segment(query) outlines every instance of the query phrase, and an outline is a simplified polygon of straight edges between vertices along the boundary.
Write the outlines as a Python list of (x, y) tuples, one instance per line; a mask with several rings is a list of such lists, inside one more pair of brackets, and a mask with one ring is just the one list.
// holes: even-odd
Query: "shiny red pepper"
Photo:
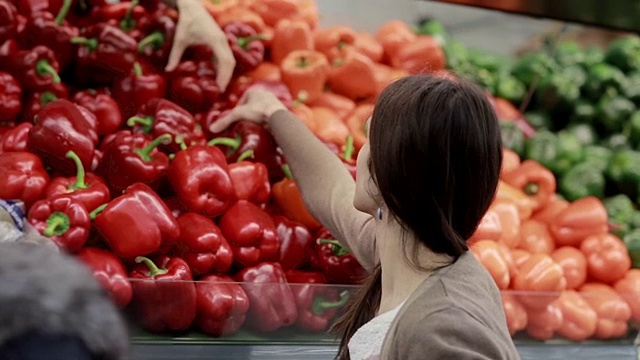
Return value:
[(224, 27), (224, 31), (236, 61), (236, 72), (244, 73), (254, 69), (263, 61), (264, 57), (265, 47), (261, 40), (264, 36), (257, 33), (255, 29), (249, 25), (238, 22), (231, 22)]
[(331, 283), (344, 284), (357, 284), (365, 276), (366, 272), (358, 262), (354, 256), (350, 254), (348, 250), (338, 242), (328, 230), (323, 228), (317, 234), (313, 252), (311, 258), (311, 262), (313, 267), (321, 271)]
[(176, 29), (176, 22), (169, 16), (165, 14), (161, 14), (157, 16), (150, 17), (148, 21), (142, 26), (145, 37), (138, 42), (138, 52), (153, 68), (157, 72), (163, 72), (168, 60)]
[(229, 165), (229, 172), (235, 191), (236, 198), (246, 200), (256, 204), (263, 204), (269, 201), (271, 191), (271, 187), (269, 181), (268, 171), (265, 165), (261, 163), (256, 163), (249, 161), (245, 161), (244, 158), (249, 158), (253, 156), (253, 150), (248, 150), (244, 155), (238, 158), (238, 162)]
[[(19, 82), (13, 76), (8, 73), (0, 72), (0, 122), (10, 122), (15, 121), (22, 108), (22, 89)], [(0, 2), (0, 7), (2, 6)]]
[(14, 5), (8, 1), (4, 0), (0, 0), (0, 44), (1, 44), (10, 39), (15, 39), (17, 35), (18, 22), (17, 18), (18, 16), (17, 11)]
[(174, 71), (169, 74), (170, 81), (169, 94), (170, 99), (178, 104), (192, 113), (204, 112), (210, 109), (221, 93), (216, 80), (216, 72), (211, 61), (183, 61)]
[(226, 276), (209, 275), (202, 278), (196, 283), (197, 303), (197, 310), (196, 323), (199, 329), (205, 333), (214, 336), (231, 335), (237, 332), (245, 322), (247, 313), (250, 307), (249, 299), (242, 287), (231, 278)]
[(13, 68), (13, 62), (20, 50), (17, 41), (13, 39), (9, 39), (0, 44), (0, 71), (10, 72)]
[(269, 214), (257, 206), (245, 200), (240, 200), (228, 209), (221, 218), (219, 223), (222, 231), (225, 237), (229, 242), (233, 250), (236, 263), (241, 266), (253, 266), (265, 261), (277, 261), (279, 256), (279, 243), (277, 231), (275, 224)]
[(293, 269), (297, 269), (301, 267), (307, 262), (309, 253), (314, 240), (314, 237), (306, 227), (300, 223), (290, 220), (283, 216), (276, 215), (272, 217), (276, 226), (277, 231), (280, 244), (280, 251), (279, 262), (285, 270)]
[(95, 6), (90, 16), (95, 23), (101, 22), (108, 23), (113, 26), (117, 27), (135, 37), (136, 35), (137, 28), (142, 20), (146, 13), (144, 7), (140, 6), (138, 0), (132, 1), (124, 1), (116, 3), (107, 4), (103, 6)]
[(0, 139), (0, 153), (7, 152), (23, 152), (28, 150), (27, 147), (28, 134), (30, 130), (33, 126), (31, 123), (21, 123), (5, 132)]
[(108, 188), (104, 181), (98, 176), (92, 173), (86, 173), (83, 166), (78, 157), (73, 151), (69, 151), (65, 156), (74, 161), (77, 168), (77, 172), (76, 176), (66, 178), (64, 177), (59, 177), (52, 180), (46, 190), (45, 194), (46, 198), (62, 195), (72, 198), (82, 204), (90, 212), (110, 200), (110, 193)]
[(52, 102), (43, 107), (38, 114), (37, 124), (29, 131), (29, 149), (42, 158), (44, 163), (62, 174), (75, 174), (76, 167), (74, 162), (66, 157), (68, 151), (74, 151), (81, 161), (85, 168), (91, 168), (95, 147), (98, 141), (96, 117), (86, 109), (67, 100), (60, 99)]
[(49, 182), (49, 177), (39, 157), (33, 153), (27, 152), (0, 153), (0, 173), (3, 174), (0, 184), (0, 199), (11, 200), (19, 199), (24, 202), (27, 209), (36, 201), (42, 197)]
[(62, 83), (58, 84), (54, 84), (45, 91), (32, 93), (27, 96), (24, 102), (22, 114), (20, 116), (22, 121), (35, 123), (37, 114), (43, 107), (49, 103), (59, 99), (66, 99), (70, 96), (67, 87)]
[(15, 75), (25, 90), (34, 91), (41, 91), (45, 90), (54, 84), (62, 82), (57, 72), (60, 70), (58, 62), (53, 51), (47, 47), (39, 45), (29, 50), (23, 50), (18, 53), (12, 62), (10, 72)]
[(251, 304), (247, 317), (247, 325), (258, 331), (267, 333), (272, 332), (295, 323), (298, 317), (298, 311), (296, 301), (290, 286), (287, 284), (285, 275), (281, 266), (277, 263), (271, 263), (265, 262), (253, 267), (248, 267), (239, 272), (234, 279), (243, 284), (241, 284), (248, 296)]
[(195, 284), (188, 266), (182, 259), (163, 256), (153, 262), (149, 258), (141, 257), (136, 258), (136, 262), (141, 263), (130, 272), (133, 288), (133, 310), (143, 328), (152, 332), (179, 331), (188, 329), (195, 319), (197, 298)]
[(119, 256), (126, 259), (132, 259), (136, 257), (153, 253), (159, 250), (163, 242), (170, 244), (174, 243), (179, 239), (180, 233), (178, 222), (167, 207), (152, 189), (141, 183), (137, 183), (128, 187), (122, 195), (114, 199), (109, 203), (99, 207), (91, 213), (96, 228), (104, 238), (113, 251)]
[(74, 102), (86, 108), (95, 115), (98, 123), (98, 131), (101, 135), (113, 133), (119, 129), (123, 123), (123, 118), (117, 103), (111, 96), (103, 92), (98, 92), (92, 89), (87, 90), (83, 90), (76, 93), (73, 98)]
[(120, 259), (116, 256), (112, 252), (93, 247), (85, 247), (76, 254), (77, 258), (83, 262), (91, 271), (97, 282), (106, 290), (113, 301), (119, 308), (124, 309), (131, 301), (133, 294), (132, 286), (125, 268)]
[(79, 251), (84, 245), (89, 237), (91, 226), (91, 221), (87, 209), (79, 202), (65, 195), (58, 195), (45, 200), (41, 200), (33, 204), (28, 213), (28, 221), (37, 231), (52, 241), (59, 247), (67, 252), (72, 253)]
[(177, 220), (180, 227), (180, 238), (174, 246), (175, 254), (186, 261), (194, 275), (203, 275), (213, 273), (224, 274), (230, 269), (233, 262), (233, 254), (230, 246), (215, 223), (211, 219), (193, 212), (182, 214)]
[(118, 79), (115, 83), (113, 89), (113, 94), (114, 98), (118, 103), (125, 119), (127, 119), (137, 113), (143, 105), (156, 98), (163, 98), (166, 91), (166, 83), (163, 77), (157, 73), (145, 72), (140, 64), (136, 62), (133, 65), (133, 70), (128, 76)]

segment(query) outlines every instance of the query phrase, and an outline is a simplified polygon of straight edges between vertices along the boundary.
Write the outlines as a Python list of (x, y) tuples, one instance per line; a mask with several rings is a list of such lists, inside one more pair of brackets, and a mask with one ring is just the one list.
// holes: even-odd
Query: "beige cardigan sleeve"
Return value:
[(300, 121), (290, 111), (280, 110), (273, 114), (268, 122), (269, 127), (278, 144), (283, 151), (307, 208), (314, 217), (332, 232), (350, 251), (367, 270), (372, 269), (377, 261), (377, 256), (373, 218), (368, 214), (356, 210), (353, 205), (353, 200), (355, 192), (355, 182), (341, 161)]

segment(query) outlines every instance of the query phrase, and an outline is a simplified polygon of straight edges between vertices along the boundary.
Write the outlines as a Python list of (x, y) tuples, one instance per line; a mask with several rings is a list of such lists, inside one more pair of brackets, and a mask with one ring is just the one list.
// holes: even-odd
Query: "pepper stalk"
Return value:
[(327, 301), (320, 297), (315, 298), (313, 302), (312, 308), (312, 312), (316, 315), (321, 315), (327, 310), (332, 309), (341, 308), (345, 306), (349, 298), (349, 292), (345, 290), (341, 293), (338, 301), (332, 302)]
[(88, 187), (85, 180), (85, 170), (83, 165), (79, 157), (74, 151), (71, 150), (66, 153), (66, 158), (72, 160), (75, 164), (77, 170), (76, 177), (76, 181), (72, 184), (69, 185), (68, 190), (71, 191), (82, 189), (87, 189)]
[(142, 256), (139, 256), (135, 258), (135, 262), (138, 263), (144, 263), (149, 269), (149, 276), (153, 279), (158, 275), (163, 275), (168, 273), (168, 270), (163, 268), (158, 268), (156, 264), (153, 261), (146, 257)]

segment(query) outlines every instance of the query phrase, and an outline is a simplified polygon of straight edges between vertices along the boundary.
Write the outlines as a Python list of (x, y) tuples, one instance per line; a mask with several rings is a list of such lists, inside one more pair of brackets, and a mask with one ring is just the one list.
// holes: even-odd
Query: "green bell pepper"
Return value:
[(560, 111), (570, 109), (577, 101), (580, 97), (580, 86), (579, 79), (575, 78), (571, 75), (564, 72), (556, 72), (544, 78), (539, 82), (536, 93), (536, 100), (538, 105), (542, 108), (548, 111)]
[(620, 192), (629, 196), (634, 199), (637, 198), (640, 187), (640, 152), (629, 150), (622, 150), (614, 153), (606, 170), (606, 175), (616, 186)]
[(632, 268), (640, 268), (640, 229), (636, 229), (628, 233), (625, 237), (624, 235), (623, 241), (627, 249), (632, 262)]
[(562, 66), (583, 65), (585, 61), (585, 53), (577, 43), (573, 42), (560, 42), (556, 47), (554, 56), (558, 63)]
[(522, 131), (515, 121), (500, 121), (500, 125), (502, 142), (503, 147), (510, 149), (517, 153), (521, 156), (524, 152), (525, 146), (525, 139), (524, 135)]
[(601, 48), (596, 46), (588, 47), (584, 52), (584, 60), (582, 65), (586, 69), (590, 68), (597, 64), (603, 63), (605, 58), (605, 53)]
[(487, 70), (494, 73), (503, 71), (508, 69), (511, 65), (508, 59), (504, 57), (485, 51), (477, 50), (469, 50), (469, 60), (474, 66), (478, 68)]
[(442, 45), (446, 44), (448, 36), (444, 26), (440, 21), (434, 20), (426, 22), (419, 27), (416, 32), (419, 35), (429, 35), (433, 37)]
[(531, 138), (526, 141), (525, 154), (524, 158), (534, 160), (551, 170), (553, 170), (558, 154), (558, 137), (553, 133), (546, 130), (536, 132)]
[(573, 133), (566, 131), (561, 131), (557, 134), (558, 144), (558, 149), (555, 163), (551, 169), (557, 174), (561, 175), (565, 173), (575, 165), (579, 163), (584, 159), (583, 148), (579, 139)]
[(604, 196), (605, 182), (606, 182), (603, 174), (589, 162), (584, 162), (574, 166), (561, 176), (559, 183), (559, 192), (569, 201), (574, 201), (589, 196), (594, 196), (600, 198)]
[(586, 162), (588, 162), (596, 169), (601, 172), (604, 172), (608, 166), (613, 154), (612, 150), (606, 147), (594, 145), (586, 146), (583, 151)]
[(507, 72), (501, 72), (497, 78), (497, 84), (495, 90), (495, 96), (503, 98), (515, 104), (520, 104), (523, 100), (526, 94), (527, 90), (524, 84), (516, 78)]
[(635, 229), (640, 228), (640, 211), (636, 209), (631, 217), (630, 222), (629, 221), (630, 228)]
[(613, 224), (615, 228), (611, 231), (617, 236), (622, 238), (630, 229), (630, 224), (635, 212), (635, 208), (633, 203), (629, 197), (623, 194), (619, 194), (602, 201), (607, 211), (609, 222)]
[(464, 66), (470, 66), (469, 61), (469, 55), (468, 50), (465, 45), (461, 42), (452, 40), (446, 42), (442, 49), (444, 51), (448, 68), (460, 73), (462, 75)]
[(572, 124), (567, 127), (566, 131), (574, 135), (582, 146), (586, 146), (595, 144), (598, 140), (598, 136), (594, 129), (590, 125), (586, 124), (576, 123), (578, 124)]
[(546, 53), (540, 52), (536, 52), (525, 55), (517, 60), (512, 70), (512, 74), (519, 80), (524, 83), (526, 87), (530, 86), (534, 79), (539, 76), (542, 80), (558, 70), (558, 65), (554, 59)]
[(602, 140), (600, 144), (612, 150), (612, 151), (631, 150), (632, 147), (627, 136), (623, 134), (614, 134)]
[(593, 124), (596, 116), (596, 107), (590, 102), (579, 100), (575, 103), (573, 111), (570, 117), (570, 122), (575, 123)]
[(622, 38), (616, 40), (611, 43), (607, 52), (605, 60), (606, 62), (615, 66), (625, 72), (631, 72), (640, 70), (640, 38), (636, 36), (630, 36)]
[(526, 112), (523, 116), (526, 120), (533, 128), (537, 130), (546, 129), (552, 129), (552, 123), (551, 118), (548, 113), (541, 111), (532, 111), (530, 112)]
[(629, 142), (633, 145), (636, 150), (639, 150), (640, 144), (640, 111), (636, 111), (632, 115), (627, 124), (625, 131), (628, 135)]
[(634, 72), (627, 75), (625, 91), (624, 92), (624, 96), (636, 104), (636, 106), (640, 105), (640, 72)]
[(605, 63), (599, 63), (589, 68), (587, 72), (587, 80), (583, 88), (583, 90), (588, 97), (593, 100), (597, 100), (603, 97), (603, 95), (612, 96), (624, 93), (624, 91), (628, 85), (624, 73), (617, 68)]
[(626, 98), (619, 96), (614, 96), (612, 97), (604, 97), (598, 102), (597, 109), (597, 115), (596, 119), (598, 124), (602, 127), (602, 129), (609, 133), (615, 133), (623, 131), (624, 125), (636, 110), (635, 104)]

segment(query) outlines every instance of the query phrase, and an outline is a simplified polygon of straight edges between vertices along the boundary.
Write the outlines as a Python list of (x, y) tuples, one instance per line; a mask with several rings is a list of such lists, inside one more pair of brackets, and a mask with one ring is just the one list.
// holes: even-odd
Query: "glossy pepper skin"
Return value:
[(1, 44), (10, 39), (15, 39), (17, 34), (18, 20), (18, 14), (15, 6), (8, 1), (4, 0), (0, 2), (0, 25), (0, 44)]
[(304, 265), (308, 260), (308, 253), (311, 249), (314, 239), (310, 231), (303, 225), (297, 222), (290, 220), (283, 216), (276, 215), (272, 217), (274, 221), (280, 244), (280, 255), (278, 261), (285, 270), (297, 269)]
[(31, 123), (23, 123), (11, 128), (3, 134), (0, 138), (0, 153), (9, 152), (22, 152), (27, 151), (27, 144), (28, 134), (30, 130), (33, 126)]
[(27, 50), (19, 51), (14, 60), (11, 73), (15, 75), (25, 90), (34, 91), (42, 91), (53, 85), (61, 82), (58, 72), (60, 70), (58, 62), (53, 51), (45, 46), (37, 46)]
[(558, 246), (562, 246), (566, 245), (573, 246), (579, 246), (582, 241), (589, 236), (594, 235), (607, 233), (608, 229), (607, 221), (608, 219), (606, 209), (600, 200), (594, 197), (588, 197), (576, 201), (572, 203), (565, 209), (558, 213), (556, 217), (550, 223), (550, 230)]
[(322, 274), (317, 272), (310, 272), (293, 270), (285, 271), (286, 277), (295, 298), (298, 309), (298, 317), (296, 323), (297, 327), (303, 331), (316, 332), (321, 332), (328, 329), (331, 321), (336, 316), (338, 311), (345, 306), (349, 297), (349, 292), (345, 291), (339, 294), (336, 288), (325, 286), (326, 280)]
[(294, 324), (298, 317), (298, 313), (296, 301), (292, 291), (286, 280), (285, 272), (278, 263), (263, 262), (253, 267), (248, 267), (239, 272), (235, 277), (236, 281), (241, 282), (243, 287), (249, 298), (251, 306), (247, 315), (247, 325), (256, 330), (261, 332), (268, 333), (273, 332), (281, 328)]
[(210, 219), (202, 215), (193, 212), (189, 212), (179, 216), (177, 220), (180, 227), (180, 239), (174, 244), (174, 252), (188, 264), (191, 270), (194, 275), (203, 275), (213, 273), (224, 274), (229, 270), (233, 262), (233, 256), (232, 249), (216, 224)]
[(34, 92), (26, 96), (24, 100), (22, 113), (21, 113), (20, 117), (22, 121), (27, 122), (35, 123), (37, 114), (43, 107), (49, 103), (59, 99), (68, 99), (69, 95), (68, 89), (64, 84), (60, 83), (59, 84), (55, 84), (44, 91), (40, 92)]
[(120, 309), (124, 309), (131, 301), (133, 294), (132, 286), (125, 268), (120, 259), (111, 252), (101, 249), (93, 247), (85, 247), (76, 254), (77, 258), (83, 262), (92, 272), (93, 276), (108, 293), (111, 298)]
[(395, 55), (391, 57), (391, 65), (396, 68), (400, 68), (406, 70), (411, 74), (426, 73), (430, 73), (445, 69), (446, 61), (445, 55), (437, 40), (429, 35), (419, 35), (415, 41), (401, 45)]
[(62, 249), (70, 253), (74, 253), (80, 250), (84, 245), (88, 239), (91, 227), (91, 220), (88, 212), (84, 206), (79, 202), (69, 197), (63, 195), (59, 195), (45, 200), (41, 200), (33, 204), (28, 213), (28, 221), (36, 230), (49, 239)]
[[(0, 122), (10, 122), (15, 121), (22, 108), (22, 88), (19, 82), (10, 73), (0, 72)], [(0, 7), (2, 6), (0, 2)]]
[(322, 225), (309, 213), (304, 204), (299, 190), (292, 177), (289, 169), (285, 166), (287, 177), (272, 186), (272, 195), (275, 202), (286, 217), (290, 219), (301, 223), (312, 231), (318, 230)]
[(117, 27), (103, 23), (99, 23), (88, 28), (78, 37), (72, 39), (72, 43), (78, 45), (77, 55), (76, 78), (88, 83), (102, 84), (107, 85), (111, 84), (118, 78), (128, 74), (135, 61), (137, 50), (137, 45), (135, 40), (129, 35)]
[(13, 66), (13, 61), (15, 57), (20, 51), (17, 41), (14, 39), (9, 39), (0, 44), (0, 71), (4, 71), (6, 72), (12, 69), (14, 65)]
[(632, 315), (630, 306), (626, 302), (613, 288), (607, 285), (599, 283), (587, 283), (580, 288), (580, 293), (584, 299), (594, 310), (598, 316), (598, 320), (594, 337), (600, 339), (610, 339), (624, 337), (628, 332), (628, 323)]
[(624, 277), (631, 267), (631, 261), (627, 249), (622, 241), (614, 235), (605, 233), (601, 234), (595, 234), (588, 237), (580, 244), (580, 249), (584, 254), (586, 258), (589, 278), (607, 284), (612, 284)]
[(339, 284), (355, 284), (362, 279), (366, 272), (358, 262), (353, 255), (351, 255), (347, 249), (338, 242), (328, 230), (323, 228), (315, 234), (317, 239), (313, 246), (313, 252), (311, 256), (311, 261), (312, 267), (320, 270), (326, 277), (329, 282)]
[(509, 287), (511, 278), (509, 264), (507, 257), (502, 247), (496, 242), (492, 240), (480, 240), (476, 242), (469, 248), (479, 262), (484, 266), (492, 277), (498, 288), (502, 290), (506, 290)]
[(314, 34), (314, 41), (315, 49), (325, 55), (329, 61), (333, 61), (343, 56), (345, 52), (351, 50), (355, 42), (357, 34), (353, 29), (345, 26), (334, 26), (318, 30)]
[[(126, 259), (131, 259), (156, 252), (163, 243), (173, 244), (179, 239), (180, 231), (178, 222), (167, 207), (153, 190), (144, 184), (137, 183), (128, 187), (122, 195), (112, 200), (105, 208), (99, 207), (91, 213), (96, 229), (100, 232), (115, 254)], [(148, 216), (140, 216), (140, 214), (148, 214)], [(137, 239), (135, 242), (130, 239)]]
[[(263, 204), (269, 201), (271, 192), (271, 186), (269, 180), (268, 170), (264, 164), (260, 163), (242, 160), (241, 156), (240, 161), (229, 165), (229, 174), (231, 178), (235, 192), (235, 195), (238, 200), (247, 200), (256, 204)], [(253, 150), (248, 150), (247, 154), (253, 155)]]
[(3, 179), (0, 183), (0, 198), (9, 200), (14, 199), (18, 199), (23, 201), (27, 209), (36, 201), (42, 197), (49, 182), (49, 177), (39, 157), (33, 153), (27, 152), (0, 153), (0, 171), (3, 175)]
[(136, 258), (137, 265), (130, 274), (130, 278), (138, 281), (132, 281), (134, 312), (143, 328), (154, 333), (169, 331), (180, 331), (187, 330), (195, 319), (197, 302), (196, 287), (191, 273), (187, 264), (181, 258), (171, 258), (162, 256), (154, 262), (147, 258), (141, 257)]
[(176, 23), (169, 15), (162, 14), (158, 16), (154, 16), (147, 22), (141, 26), (144, 33), (145, 37), (138, 42), (138, 54), (142, 56), (152, 67), (157, 72), (162, 72), (167, 64), (176, 29)]
[(163, 98), (166, 92), (166, 81), (162, 76), (156, 73), (149, 72), (145, 73), (142, 66), (137, 62), (133, 64), (132, 70), (127, 76), (119, 78), (115, 83), (113, 87), (113, 95), (119, 106), (124, 118), (127, 119), (134, 115), (146, 104), (150, 101), (157, 98)]
[(328, 75), (328, 84), (332, 91), (345, 96), (351, 99), (361, 99), (373, 96), (377, 93), (377, 85), (375, 64), (371, 59), (360, 53), (352, 50), (347, 52), (342, 56), (334, 61)]
[(561, 311), (563, 319), (562, 324), (557, 330), (557, 333), (567, 339), (574, 341), (582, 341), (587, 339), (594, 335), (597, 329), (598, 316), (594, 309), (590, 306), (578, 292), (571, 290), (563, 291), (556, 304)]
[(314, 49), (314, 39), (309, 24), (302, 20), (296, 19), (283, 19), (276, 25), (271, 46), (271, 58), (274, 63), (279, 65), (282, 61), (290, 53), (297, 50), (305, 50), (310, 51)]
[(82, 164), (85, 168), (91, 168), (95, 147), (98, 141), (97, 128), (97, 122), (95, 116), (87, 110), (67, 100), (59, 99), (48, 104), (37, 113), (37, 124), (29, 131), (29, 149), (42, 158), (44, 163), (62, 174), (75, 174), (76, 167), (74, 162), (66, 157), (67, 151), (72, 151), (79, 157)]
[(170, 78), (170, 85), (168, 91), (170, 99), (192, 113), (197, 113), (207, 111), (211, 108), (221, 92), (216, 81), (216, 72), (211, 61), (184, 61), (178, 65), (176, 69), (167, 76)]
[(513, 279), (513, 289), (520, 291), (537, 291), (546, 293), (538, 296), (518, 296), (518, 300), (528, 308), (533, 309), (542, 310), (558, 298), (559, 292), (565, 290), (567, 284), (562, 267), (554, 261), (550, 255), (544, 254), (532, 254), (518, 267), (518, 271)]
[(254, 266), (265, 261), (276, 261), (279, 256), (279, 241), (276, 227), (271, 217), (263, 210), (257, 206), (245, 200), (240, 200), (234, 204), (224, 213), (219, 222), (222, 232), (231, 246), (234, 253), (235, 263), (241, 266)]
[(156, 148), (163, 143), (168, 144), (171, 140), (171, 136), (167, 134), (150, 141), (142, 134), (132, 134), (128, 132), (120, 132), (108, 144), (104, 150), (103, 157), (95, 172), (103, 177), (113, 194), (121, 193), (126, 188), (135, 183), (143, 183), (153, 188), (157, 188), (169, 167), (169, 157)]
[(302, 94), (306, 94), (307, 98), (312, 101), (321, 95), (330, 71), (329, 63), (325, 55), (317, 51), (303, 50), (297, 50), (290, 53), (283, 60), (281, 64), (282, 77), (283, 81), (289, 88), (293, 97), (298, 99)]
[(203, 145), (196, 145), (176, 153), (167, 172), (167, 177), (177, 193), (178, 197), (188, 210), (212, 217), (222, 214), (231, 204), (235, 197), (232, 181), (228, 172), (228, 167), (223, 154), (220, 150), (214, 147)]
[(72, 198), (83, 205), (90, 212), (102, 204), (107, 203), (110, 199), (110, 193), (108, 188), (103, 179), (92, 173), (85, 173), (85, 169), (77, 156), (73, 151), (69, 151), (65, 156), (74, 161), (77, 167), (77, 172), (76, 176), (67, 178), (63, 177), (58, 177), (52, 180), (48, 186), (45, 193), (47, 198), (53, 197), (57, 195), (63, 195)]
[(236, 70), (242, 73), (252, 70), (258, 66), (263, 60), (265, 51), (264, 44), (260, 41), (263, 36), (258, 34), (251, 26), (237, 22), (228, 23), (224, 28), (224, 32), (227, 38), (235, 59), (236, 59)]
[(105, 93), (89, 89), (90, 90), (83, 90), (76, 93), (73, 98), (74, 102), (86, 108), (93, 113), (96, 117), (98, 125), (98, 133), (104, 135), (116, 132), (123, 125), (123, 117), (117, 103), (112, 97)]
[(534, 203), (534, 211), (538, 210), (544, 207), (555, 193), (556, 189), (556, 181), (553, 173), (538, 163), (532, 160), (524, 160), (519, 167), (503, 176), (503, 181), (520, 190), (530, 197)]
[(205, 333), (214, 336), (232, 335), (238, 331), (245, 322), (247, 313), (250, 306), (248, 297), (242, 287), (231, 278), (227, 276), (210, 275), (202, 278), (196, 283), (197, 303), (197, 308), (196, 323), (199, 329)]

